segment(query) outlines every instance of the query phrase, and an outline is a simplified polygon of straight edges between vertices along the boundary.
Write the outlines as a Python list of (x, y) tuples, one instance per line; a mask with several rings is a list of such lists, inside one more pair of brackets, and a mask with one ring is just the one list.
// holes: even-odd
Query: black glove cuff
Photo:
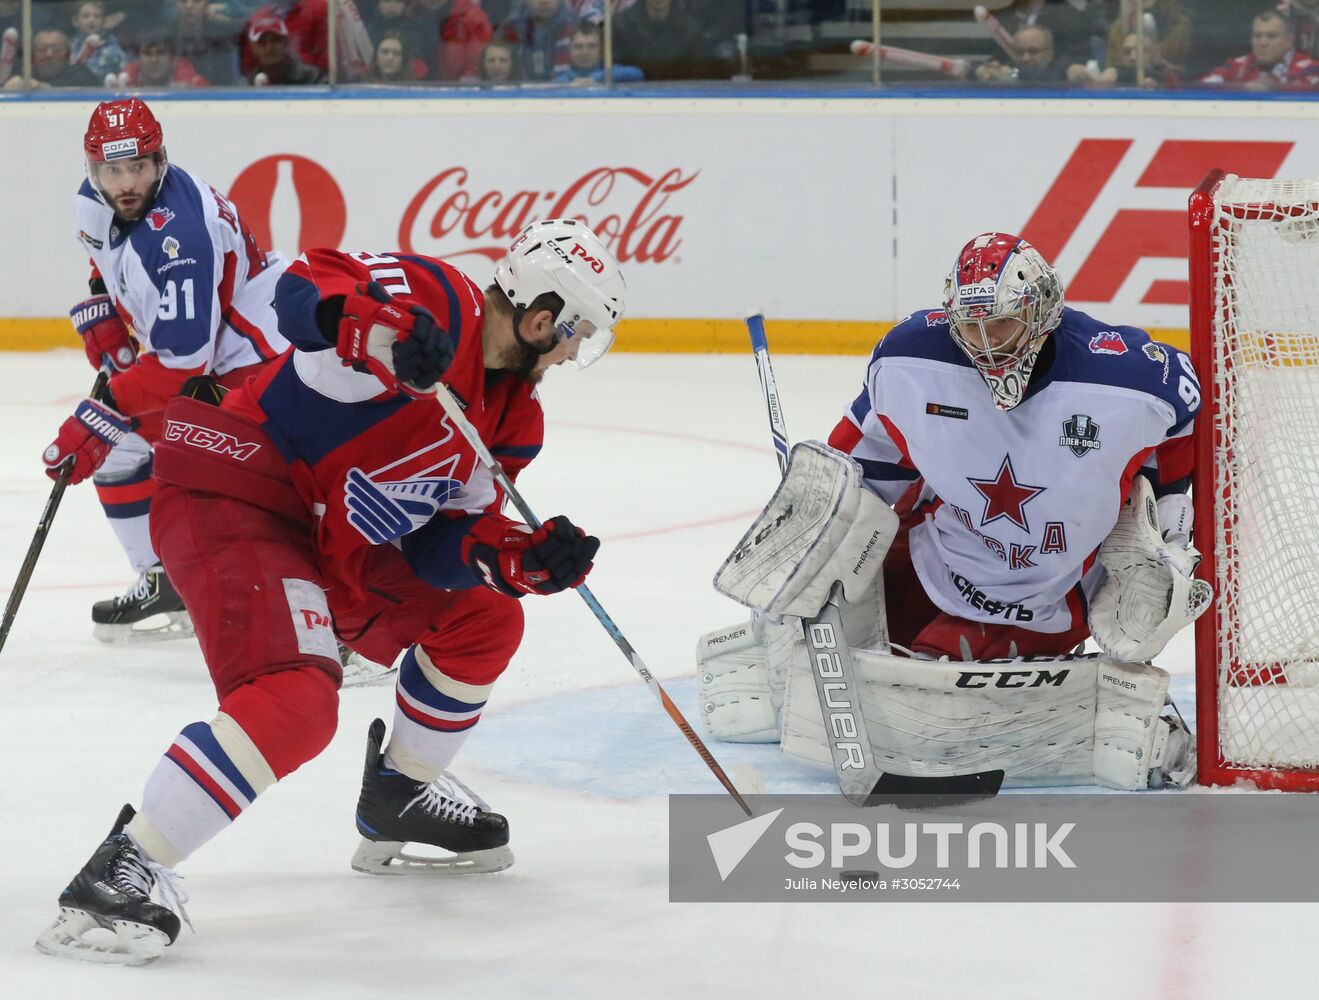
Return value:
[(336, 295), (323, 299), (316, 304), (315, 317), (318, 330), (331, 347), (338, 345), (339, 327), (342, 318), (346, 296)]

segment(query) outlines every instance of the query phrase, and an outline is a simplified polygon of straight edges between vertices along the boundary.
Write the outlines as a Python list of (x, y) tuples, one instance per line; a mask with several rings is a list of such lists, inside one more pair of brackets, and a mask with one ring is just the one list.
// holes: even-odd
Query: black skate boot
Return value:
[(184, 900), (174, 883), (175, 873), (149, 861), (122, 830), (135, 814), (132, 806), (124, 805), (112, 831), (59, 897), (60, 915), (34, 943), (43, 953), (92, 962), (140, 966), (158, 959), (180, 933), (180, 917), (169, 908), (151, 902), (151, 891), (159, 884), (164, 898), (169, 898), (181, 911)]
[(95, 603), (92, 610), (93, 634), (96, 639), (108, 643), (156, 641), (194, 635), (192, 623), (182, 600), (158, 563), (143, 572), (133, 586), (122, 596)]
[[(429, 784), (384, 767), (382, 748), (386, 724), (377, 718), (369, 728), (363, 784), (357, 808), (356, 825), (363, 838), (350, 864), (355, 870), (371, 874), (439, 874), (495, 872), (510, 867), (513, 861), (506, 818), (490, 811), (478, 796), (447, 773)], [(402, 850), (409, 843), (450, 853), (446, 856), (408, 854)]]

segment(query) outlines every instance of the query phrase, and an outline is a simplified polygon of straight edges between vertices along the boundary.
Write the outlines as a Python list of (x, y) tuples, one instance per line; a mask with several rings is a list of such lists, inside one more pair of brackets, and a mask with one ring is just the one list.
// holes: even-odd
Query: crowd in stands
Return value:
[[(842, 0), (336, 0), (334, 33), (329, 32), (329, 0), (31, 0), (31, 82), (23, 79), (22, 0), (0, 0), (0, 85), (9, 90), (51, 87), (131, 89), (359, 83), (389, 85), (440, 84), (492, 86), (532, 84), (590, 86), (605, 82), (605, 3), (611, 5), (613, 82), (727, 79), (740, 72), (763, 78), (779, 75), (783, 60), (763, 59), (764, 45), (746, 62), (747, 41), (765, 21), (765, 12), (841, 13)], [(1132, 0), (999, 0), (997, 36), (987, 28), (978, 52), (930, 52), (958, 56), (969, 79), (989, 87), (1177, 88), (1234, 88), (1253, 91), (1319, 91), (1319, 0), (1190, 0), (1146, 0), (1140, 17)], [(944, 1), (930, 7), (935, 18), (972, 18), (973, 0), (958, 10)], [(885, 78), (894, 82), (922, 79), (910, 73)]]

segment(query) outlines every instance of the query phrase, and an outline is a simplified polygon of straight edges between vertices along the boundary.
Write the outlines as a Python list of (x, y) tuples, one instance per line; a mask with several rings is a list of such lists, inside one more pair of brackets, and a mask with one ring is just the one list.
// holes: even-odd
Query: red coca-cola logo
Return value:
[(347, 212), (344, 196), (333, 176), (316, 161), (294, 154), (276, 154), (256, 161), (242, 171), (232, 184), (228, 196), (238, 207), (244, 221), (262, 248), (272, 247), (271, 212), (281, 161), (289, 164), (288, 173), (301, 211), (297, 247), (299, 252), (311, 247), (338, 247), (346, 228)]
[(450, 167), (433, 176), (410, 201), (400, 223), (398, 242), (402, 250), (452, 258), (475, 254), (497, 262), (520, 231), (532, 222), (554, 218), (578, 218), (607, 243), (620, 263), (662, 263), (673, 258), (681, 245), (680, 230), (685, 217), (669, 209), (669, 198), (688, 187), (700, 175), (698, 170), (686, 175), (677, 167), (654, 175), (631, 167), (601, 167), (591, 170), (561, 189), (504, 191), (495, 188), (479, 191), (469, 184), (469, 171), (464, 167)]

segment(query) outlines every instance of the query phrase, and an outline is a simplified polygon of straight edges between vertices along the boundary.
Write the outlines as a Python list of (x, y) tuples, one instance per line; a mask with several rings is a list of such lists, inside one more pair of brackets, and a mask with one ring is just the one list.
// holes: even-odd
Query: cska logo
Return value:
[(159, 207), (151, 210), (147, 215), (146, 220), (151, 230), (158, 231), (162, 229), (175, 217), (175, 213), (167, 207)]
[(1095, 354), (1122, 355), (1127, 352), (1127, 348), (1120, 334), (1116, 331), (1102, 331), (1091, 338), (1089, 345), (1090, 351)]
[(579, 244), (574, 243), (570, 256), (581, 257), (591, 268), (597, 275), (604, 272), (604, 264), (598, 259), (588, 254), (584, 248)]

